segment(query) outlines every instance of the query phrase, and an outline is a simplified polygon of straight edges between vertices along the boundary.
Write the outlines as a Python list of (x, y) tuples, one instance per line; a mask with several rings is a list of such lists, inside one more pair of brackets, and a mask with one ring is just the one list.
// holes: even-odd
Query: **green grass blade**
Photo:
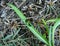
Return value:
[(52, 38), (53, 46), (54, 46), (54, 32), (56, 29), (60, 24), (60, 19), (58, 19), (54, 25), (53, 27), (52, 34)]
[(18, 8), (11, 4), (7, 3), (7, 5), (11, 7), (21, 19), (24, 23), (26, 19), (25, 15), (24, 17), (23, 15), (24, 15), (21, 11), (20, 12)]
[(46, 21), (46, 23), (51, 22), (57, 22), (55, 21), (60, 20), (60, 18), (55, 18), (57, 19), (51, 19)]
[(10, 34), (12, 35), (8, 35), (4, 38), (1, 40), (8, 40), (9, 39), (14, 35)]
[(18, 33), (19, 33), (20, 29), (20, 27), (13, 36), (12, 38), (13, 40)]
[(43, 18), (42, 21), (47, 31), (47, 33), (49, 33), (49, 29), (47, 25), (47, 24)]
[(51, 20), (47, 20), (46, 23), (50, 22), (54, 22), (58, 19), (49, 19)]
[(30, 22), (28, 22), (30, 23), (26, 22), (26, 18), (20, 10), (12, 4), (8, 4), (10, 3), (6, 4), (11, 7), (21, 19), (27, 27), (28, 28), (29, 28), (32, 33), (40, 40), (48, 45), (48, 43), (43, 37), (33, 26)]
[(46, 23), (49, 22), (55, 22), (54, 27), (53, 25), (52, 36), (52, 42), (53, 46), (54, 46), (54, 33), (56, 29), (60, 24), (60, 19), (58, 18), (55, 19), (47, 20)]
[(49, 35), (49, 45), (52, 46), (52, 26), (50, 26)]

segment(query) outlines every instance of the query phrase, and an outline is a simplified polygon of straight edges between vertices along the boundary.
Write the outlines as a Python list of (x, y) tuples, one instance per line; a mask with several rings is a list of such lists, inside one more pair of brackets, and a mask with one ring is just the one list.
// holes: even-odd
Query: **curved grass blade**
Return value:
[(52, 34), (52, 38), (53, 46), (54, 46), (54, 32), (56, 29), (60, 24), (60, 19), (58, 19), (54, 25), (53, 27)]
[(53, 25), (52, 36), (52, 40), (53, 46), (54, 46), (54, 33), (56, 29), (60, 24), (60, 19), (58, 18), (55, 19), (47, 20), (46, 23), (49, 22), (55, 22), (54, 27)]
[(28, 20), (26, 23), (26, 18), (20, 10), (12, 4), (7, 3), (7, 5), (11, 7), (21, 19), (27, 27), (29, 29), (30, 29), (31, 32), (41, 41), (48, 45), (47, 39), (42, 36), (43, 35), (39, 33), (33, 26), (30, 22), (28, 24)]
[(46, 21), (46, 23), (51, 22), (57, 22), (55, 21), (60, 20), (59, 18), (55, 18), (57, 19), (51, 19)]

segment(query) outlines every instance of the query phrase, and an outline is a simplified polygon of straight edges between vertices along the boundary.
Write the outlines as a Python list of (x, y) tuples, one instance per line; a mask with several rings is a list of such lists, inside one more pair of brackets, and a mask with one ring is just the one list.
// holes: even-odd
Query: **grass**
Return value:
[(60, 19), (58, 17), (57, 19), (53, 19), (46, 21), (49, 22), (55, 22), (55, 23), (52, 30), (52, 38), (53, 46), (54, 46), (54, 32), (56, 29), (60, 24)]
[(48, 45), (47, 39), (45, 37), (43, 38), (42, 34), (39, 33), (29, 21), (26, 22), (27, 19), (26, 18), (23, 14), (18, 8), (11, 4), (8, 4), (8, 6), (12, 7), (12, 8), (18, 15), (27, 27), (29, 29), (30, 29), (31, 32), (40, 40)]
[[(48, 35), (48, 40), (45, 36), (44, 38), (44, 34), (43, 36), (42, 34), (37, 31), (39, 30), (36, 30), (32, 24), (31, 25), (30, 21), (26, 21), (27, 19), (21, 11), (15, 6), (13, 4), (7, 3), (7, 5), (11, 7), (13, 11), (14, 10), (16, 13), (24, 23), (27, 27), (34, 35), (34, 36), (38, 37), (36, 38), (38, 39), (44, 43), (48, 46), (54, 46), (54, 32), (56, 28), (60, 25), (60, 19), (53, 19), (45, 21), (43, 18), (42, 21), (44, 25), (46, 28)], [(50, 29), (47, 24), (49, 22), (55, 22), (54, 26), (50, 26)]]

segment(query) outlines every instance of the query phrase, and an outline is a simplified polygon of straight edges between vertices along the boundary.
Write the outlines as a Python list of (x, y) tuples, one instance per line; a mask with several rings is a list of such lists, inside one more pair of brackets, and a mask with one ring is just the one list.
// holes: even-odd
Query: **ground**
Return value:
[[(43, 19), (47, 21), (47, 20), (55, 18), (60, 18), (60, 0), (52, 0), (54, 1), (46, 0), (0, 0), (0, 44), (2, 44), (4, 46), (45, 46), (45, 44), (40, 41), (33, 35), (22, 21), (17, 15), (10, 7), (5, 4), (8, 3), (12, 3), (13, 4), (20, 9), (27, 18), (32, 24), (36, 29), (38, 29), (39, 32), (43, 34), (47, 34), (46, 31), (45, 27), (42, 22), (41, 19)], [(55, 32), (55, 46), (59, 46), (60, 44), (60, 28), (57, 28)], [(48, 23), (48, 27), (49, 25), (53, 25), (53, 23), (49, 24), (51, 23)]]

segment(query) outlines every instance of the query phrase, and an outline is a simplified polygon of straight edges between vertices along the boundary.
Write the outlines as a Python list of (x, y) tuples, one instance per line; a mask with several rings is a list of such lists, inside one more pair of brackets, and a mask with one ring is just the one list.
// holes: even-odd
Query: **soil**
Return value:
[[(46, 30), (41, 20), (42, 18), (46, 20), (52, 19), (55, 18), (60, 18), (60, 0), (56, 0), (58, 1), (54, 0), (50, 1), (52, 2), (48, 2), (51, 0), (0, 0), (0, 44), (4, 45), (2, 46), (7, 46), (5, 45), (9, 46), (12, 45), (10, 46), (15, 46), (14, 43), (9, 42), (13, 40), (14, 40), (18, 41), (16, 42), (16, 46), (45, 46), (45, 44), (38, 40), (37, 39), (29, 30), (26, 26), (22, 21), (12, 9), (5, 4), (8, 3), (12, 3), (22, 11), (23, 13), (27, 18), (27, 20), (29, 20), (33, 25), (36, 29), (38, 29), (39, 32), (43, 34), (47, 34), (46, 31)], [(60, 46), (60, 28), (57, 28), (55, 32), (55, 46)], [(11, 38), (7, 40), (3, 41), (2, 39), (6, 37), (6, 36), (13, 35), (15, 34), (17, 30), (19, 30), (20, 28), (20, 30), (17, 35), (14, 39)], [(19, 38), (23, 39), (20, 41), (15, 40)], [(54, 25), (49, 23), (48, 23), (48, 25)], [(49, 7), (52, 6), (52, 8)], [(18, 43), (21, 42), (21, 44)]]

